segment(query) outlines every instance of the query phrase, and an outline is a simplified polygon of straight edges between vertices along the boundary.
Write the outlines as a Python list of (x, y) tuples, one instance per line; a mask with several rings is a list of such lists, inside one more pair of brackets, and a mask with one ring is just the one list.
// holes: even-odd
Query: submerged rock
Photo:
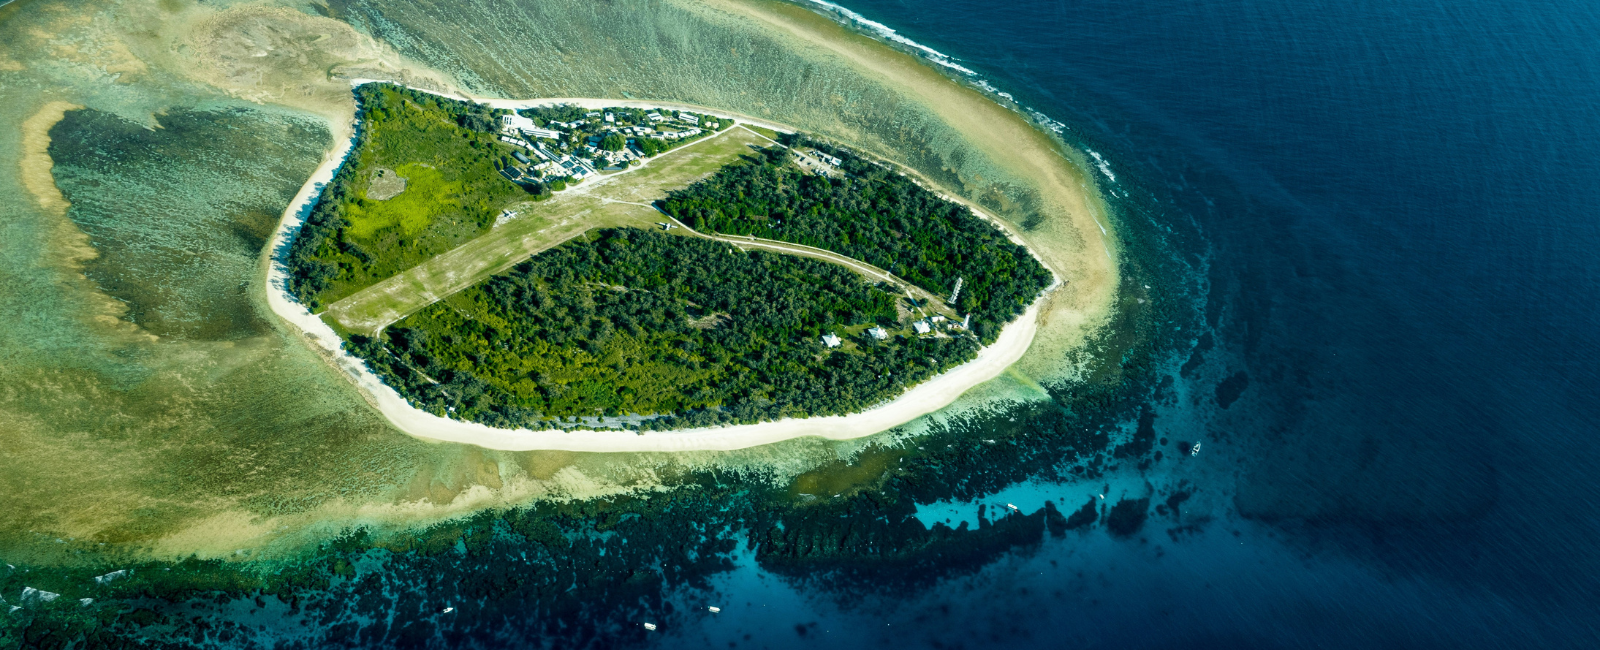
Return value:
[(127, 570), (118, 570), (94, 578), (95, 582), (100, 585), (104, 585), (125, 577), (129, 574)]
[(22, 593), (21, 602), (25, 605), (31, 605), (51, 602), (58, 598), (60, 594), (41, 590), (30, 587), (25, 587)]

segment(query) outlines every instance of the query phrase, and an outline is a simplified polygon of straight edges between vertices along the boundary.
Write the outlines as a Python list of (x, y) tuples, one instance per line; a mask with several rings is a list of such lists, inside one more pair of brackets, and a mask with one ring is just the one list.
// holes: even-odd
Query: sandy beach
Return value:
[[(287, 271), (283, 261), (289, 244), (322, 190), (354, 147), (354, 138), (348, 138), (327, 156), (289, 204), (269, 245), (270, 262), (266, 277), (266, 300), (273, 312), (300, 331), (324, 356), (354, 382), (366, 398), (393, 426), (414, 437), (513, 451), (542, 450), (621, 452), (732, 450), (810, 436), (838, 439), (858, 438), (887, 430), (949, 405), (973, 387), (997, 377), (1025, 354), (1037, 333), (1041, 307), (1049, 298), (1038, 298), (1023, 315), (1005, 327), (994, 343), (981, 349), (975, 359), (913, 387), (890, 402), (857, 414), (783, 420), (754, 424), (657, 432), (502, 429), (437, 416), (415, 408), (367, 368), (363, 361), (343, 351), (340, 338), (330, 326), (292, 298), (287, 289)], [(554, 103), (570, 103), (588, 107), (628, 105), (695, 110), (767, 128), (787, 129), (723, 112), (693, 106), (586, 98), (558, 98), (526, 100), (484, 100), (499, 108), (515, 108)], [(354, 86), (373, 80), (352, 80)]]

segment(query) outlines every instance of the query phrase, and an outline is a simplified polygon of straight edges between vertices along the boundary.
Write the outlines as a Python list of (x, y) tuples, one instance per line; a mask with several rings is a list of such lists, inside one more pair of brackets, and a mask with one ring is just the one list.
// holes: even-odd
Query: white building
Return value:
[(529, 129), (537, 129), (536, 125), (531, 119), (512, 113), (501, 117), (502, 130), (514, 135), (517, 131)]
[(615, 117), (612, 112), (606, 112), (604, 116), (604, 121), (608, 123), (615, 123)]
[(888, 338), (888, 332), (880, 327), (875, 326), (865, 331), (867, 334), (873, 338), (879, 340), (884, 340)]
[(699, 124), (699, 117), (688, 113), (680, 112), (678, 115), (678, 120), (692, 124)]
[(658, 123), (664, 121), (664, 117), (658, 113), (653, 112), (646, 115), (647, 119), (654, 123)]
[(915, 321), (912, 325), (915, 332), (920, 335), (931, 333), (931, 326), (925, 321)]
[(520, 129), (525, 136), (535, 138), (559, 139), (561, 132), (547, 129), (533, 128), (524, 128)]
[(842, 344), (842, 340), (836, 335), (832, 333), (829, 333), (822, 336), (821, 340), (826, 347), (830, 348), (834, 348), (838, 347)]

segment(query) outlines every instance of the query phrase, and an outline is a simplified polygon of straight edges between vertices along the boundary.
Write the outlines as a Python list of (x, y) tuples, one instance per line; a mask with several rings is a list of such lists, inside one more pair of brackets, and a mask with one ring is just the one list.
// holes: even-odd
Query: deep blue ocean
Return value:
[[(719, 584), (725, 611), (664, 639), (678, 647), (1128, 648), (1133, 647), (1337, 648), (1600, 647), (1600, 372), (1600, 4), (1574, 1), (1058, 0), (971, 1), (849, 0), (847, 7), (941, 53), (1066, 127), (1065, 140), (1104, 157), (1107, 175), (1100, 179), (1123, 218), (1180, 224), (1201, 234), (1182, 246), (1204, 252), (1205, 316), (1215, 342), (1200, 377), (1241, 376), (1249, 383), (1232, 405), (1161, 414), (1158, 433), (1202, 430), (1209, 446), (1184, 479), (1223, 503), (1209, 523), (1184, 536), (1150, 533), (1125, 540), (1100, 532), (1054, 540), (924, 591), (842, 600), (762, 574), (748, 564)], [(1000, 501), (1029, 499), (1021, 487)]]

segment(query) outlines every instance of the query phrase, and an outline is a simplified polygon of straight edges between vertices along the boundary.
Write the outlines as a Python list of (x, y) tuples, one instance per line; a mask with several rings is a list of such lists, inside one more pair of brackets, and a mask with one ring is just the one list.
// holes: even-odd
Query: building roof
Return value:
[(832, 333), (822, 335), (821, 339), (825, 346), (831, 348), (841, 346), (842, 341), (838, 336)]
[(508, 130), (529, 129), (536, 128), (536, 124), (531, 119), (517, 115), (513, 113), (502, 116), (502, 126)]

